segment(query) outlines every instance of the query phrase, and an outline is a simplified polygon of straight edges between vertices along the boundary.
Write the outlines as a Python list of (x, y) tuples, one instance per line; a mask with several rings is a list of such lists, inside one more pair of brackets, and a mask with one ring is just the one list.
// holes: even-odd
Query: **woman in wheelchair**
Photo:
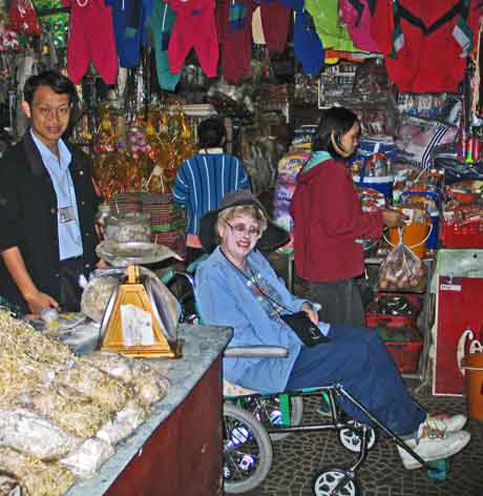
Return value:
[[(288, 349), (288, 358), (232, 358), (224, 360), (224, 376), (229, 382), (264, 393), (270, 393), (335, 384), (341, 384), (379, 420), (397, 434), (411, 441), (405, 441), (426, 461), (450, 457), (465, 447), (471, 435), (463, 429), (467, 419), (464, 415), (446, 416), (431, 416), (412, 398), (403, 383), (398, 370), (380, 338), (369, 330), (342, 325), (331, 325), (318, 321), (317, 308), (308, 301), (292, 295), (259, 250), (269, 251), (286, 242), (286, 234), (269, 220), (264, 208), (253, 194), (247, 191), (237, 191), (226, 194), (217, 210), (208, 212), (201, 220), (200, 239), (204, 249), (212, 254), (197, 268), (195, 294), (201, 317), (205, 324), (232, 326), (235, 332), (228, 347), (247, 346), (280, 346)], [(279, 316), (303, 310), (325, 337), (324, 342), (311, 346), (305, 346), (294, 330)], [(359, 422), (371, 423), (362, 411), (347, 401), (340, 404), (345, 412)], [(398, 449), (406, 469), (421, 466), (402, 449)]]

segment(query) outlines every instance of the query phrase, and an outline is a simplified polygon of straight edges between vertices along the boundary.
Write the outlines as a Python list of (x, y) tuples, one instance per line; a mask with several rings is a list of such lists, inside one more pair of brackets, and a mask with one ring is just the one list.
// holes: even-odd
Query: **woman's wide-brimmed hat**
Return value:
[(217, 209), (207, 212), (201, 219), (199, 236), (201, 244), (204, 250), (208, 252), (212, 252), (218, 244), (218, 237), (215, 230), (217, 219), (220, 212), (232, 207), (246, 205), (252, 205), (261, 211), (267, 220), (267, 228), (257, 243), (256, 247), (262, 251), (268, 252), (273, 251), (288, 243), (290, 238), (288, 233), (283, 229), (272, 222), (263, 206), (252, 192), (245, 190), (238, 190), (228, 193), (224, 196)]

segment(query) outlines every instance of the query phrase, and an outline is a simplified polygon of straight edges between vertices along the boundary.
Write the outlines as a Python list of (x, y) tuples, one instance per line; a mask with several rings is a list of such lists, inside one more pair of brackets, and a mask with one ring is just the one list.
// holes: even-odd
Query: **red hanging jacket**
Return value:
[(472, 49), (477, 35), (480, 10), (474, 0), (377, 0), (371, 23), (371, 35), (385, 55), (388, 74), (401, 92), (456, 92), (464, 76), (467, 55)]

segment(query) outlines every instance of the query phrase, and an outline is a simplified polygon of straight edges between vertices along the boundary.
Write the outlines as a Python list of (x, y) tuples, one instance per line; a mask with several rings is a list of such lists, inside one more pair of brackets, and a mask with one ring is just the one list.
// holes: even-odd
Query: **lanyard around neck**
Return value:
[(247, 260), (246, 265), (251, 277), (250, 277), (230, 260), (220, 247), (220, 251), (224, 257), (228, 262), (238, 273), (242, 275), (245, 280), (252, 283), (257, 288), (259, 292), (268, 302), (278, 315), (279, 312), (278, 309), (279, 308), (289, 313), (293, 313), (293, 311), (283, 305), (267, 293), (266, 290), (257, 283), (256, 277)]

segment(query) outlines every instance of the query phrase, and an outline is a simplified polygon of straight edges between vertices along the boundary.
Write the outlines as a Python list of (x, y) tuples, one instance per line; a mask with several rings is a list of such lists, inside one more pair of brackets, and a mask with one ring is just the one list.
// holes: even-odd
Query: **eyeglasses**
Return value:
[(261, 232), (260, 228), (255, 227), (251, 225), (248, 229), (245, 224), (241, 223), (236, 224), (232, 226), (229, 222), (225, 221), (226, 223), (230, 228), (233, 234), (240, 237), (244, 235), (247, 235), (251, 237), (257, 237), (259, 236)]

